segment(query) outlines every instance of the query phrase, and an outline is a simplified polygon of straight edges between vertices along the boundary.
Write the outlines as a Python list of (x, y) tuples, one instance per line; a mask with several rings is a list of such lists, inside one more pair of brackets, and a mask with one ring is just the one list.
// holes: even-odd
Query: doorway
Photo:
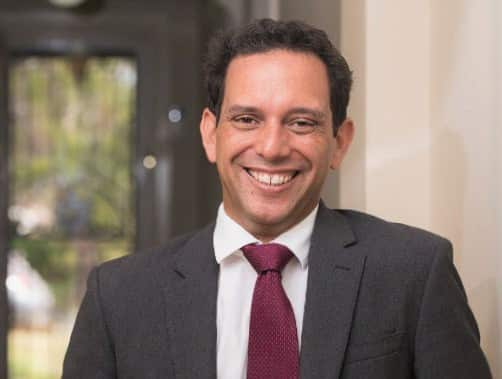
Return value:
[(135, 231), (134, 189), (130, 162), (133, 142), (133, 128), (135, 116), (137, 71), (135, 59), (130, 57), (35, 56), (14, 56), (9, 63), (9, 112), (11, 116), (9, 146), (9, 194), (8, 215), (10, 230), (6, 282), (9, 310), (8, 361), (11, 378), (33, 378), (56, 377), (60, 374), (61, 364), (77, 310), (86, 288), (86, 279), (91, 269), (101, 262), (130, 253), (133, 247)]

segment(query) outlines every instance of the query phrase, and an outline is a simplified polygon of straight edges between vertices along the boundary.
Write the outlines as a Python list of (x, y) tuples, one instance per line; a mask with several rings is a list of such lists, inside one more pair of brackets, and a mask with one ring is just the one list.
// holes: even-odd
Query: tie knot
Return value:
[(256, 271), (260, 274), (266, 271), (271, 270), (281, 272), (282, 270), (293, 255), (291, 251), (285, 246), (275, 243), (268, 244), (260, 244), (262, 245), (250, 244), (241, 248), (245, 256)]

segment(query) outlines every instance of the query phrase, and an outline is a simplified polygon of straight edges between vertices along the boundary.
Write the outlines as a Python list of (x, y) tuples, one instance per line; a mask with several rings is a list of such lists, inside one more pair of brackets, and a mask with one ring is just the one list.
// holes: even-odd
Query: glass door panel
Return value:
[(47, 379), (60, 377), (63, 358), (77, 310), (85, 290), (87, 276), (91, 268), (103, 261), (126, 254), (132, 250), (135, 231), (134, 193), (132, 171), (133, 126), (135, 118), (137, 69), (135, 59), (125, 57), (52, 57), (25, 56), (12, 59), (9, 68), (10, 140), (9, 174), (10, 178), (8, 217), (11, 227), (6, 285), (9, 305), (8, 365), (10, 379)]

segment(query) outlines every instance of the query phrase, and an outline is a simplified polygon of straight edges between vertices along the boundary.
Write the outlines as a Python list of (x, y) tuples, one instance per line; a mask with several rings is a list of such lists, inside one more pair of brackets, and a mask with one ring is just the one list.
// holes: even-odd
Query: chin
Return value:
[(252, 216), (253, 224), (266, 226), (271, 228), (278, 227), (283, 224), (286, 224), (288, 220), (292, 216), (293, 210), (288, 208), (283, 209), (279, 209), (276, 207), (268, 207), (264, 209), (253, 208), (250, 213)]

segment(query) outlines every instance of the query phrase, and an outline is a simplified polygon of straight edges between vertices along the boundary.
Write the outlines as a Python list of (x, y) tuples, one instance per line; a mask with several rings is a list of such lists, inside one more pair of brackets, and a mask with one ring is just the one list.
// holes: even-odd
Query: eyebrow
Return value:
[[(294, 114), (306, 114), (319, 120), (323, 120), (326, 119), (326, 115), (323, 111), (316, 109), (305, 107), (296, 107), (287, 111), (286, 116), (287, 118)], [(253, 106), (249, 106), (236, 104), (231, 106), (227, 109), (226, 113), (231, 114), (247, 113), (254, 114), (260, 114), (262, 113), (259, 108)]]
[(319, 120), (323, 120), (326, 119), (326, 115), (323, 111), (316, 109), (304, 107), (296, 107), (291, 109), (287, 112), (287, 116), (290, 116), (294, 114), (306, 114), (314, 118)]
[(261, 113), (259, 109), (257, 107), (235, 104), (228, 108), (226, 112), (224, 113), (232, 114), (247, 113), (256, 114)]

